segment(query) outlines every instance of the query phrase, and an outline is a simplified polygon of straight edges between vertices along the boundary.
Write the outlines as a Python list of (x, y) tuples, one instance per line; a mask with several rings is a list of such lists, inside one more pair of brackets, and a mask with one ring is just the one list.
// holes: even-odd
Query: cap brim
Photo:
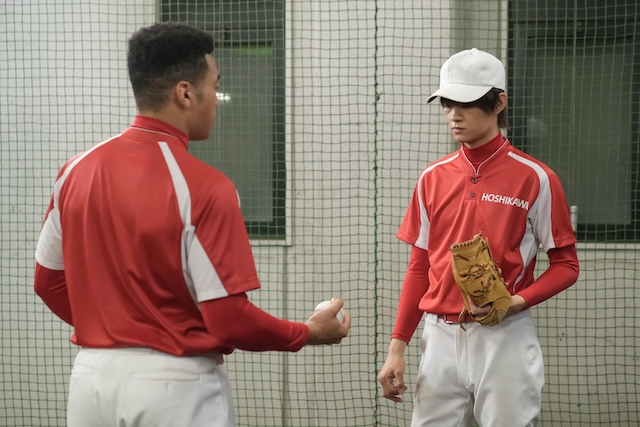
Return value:
[(438, 97), (449, 99), (449, 100), (461, 103), (467, 103), (475, 101), (481, 98), (491, 90), (492, 86), (475, 86), (451, 83), (440, 88), (428, 98), (427, 103), (431, 102)]

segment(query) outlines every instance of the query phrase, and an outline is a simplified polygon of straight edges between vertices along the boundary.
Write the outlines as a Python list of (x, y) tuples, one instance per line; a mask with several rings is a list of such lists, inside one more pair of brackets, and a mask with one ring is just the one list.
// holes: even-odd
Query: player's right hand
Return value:
[(396, 351), (390, 350), (384, 365), (378, 376), (378, 380), (381, 385), (382, 391), (382, 395), (386, 398), (400, 404), (404, 400), (400, 397), (407, 389), (404, 380), (404, 375), (406, 367), (404, 352), (405, 343), (399, 340), (392, 340), (392, 348), (396, 343), (398, 347), (402, 347), (402, 351)]
[[(332, 298), (332, 304), (325, 309), (313, 313), (305, 323), (309, 328), (309, 334), (306, 345), (316, 345), (339, 344), (348, 334), (351, 323), (351, 317), (347, 311), (342, 309), (344, 304), (342, 300), (337, 298)], [(336, 315), (341, 309), (344, 317), (342, 324), (337, 318)]]

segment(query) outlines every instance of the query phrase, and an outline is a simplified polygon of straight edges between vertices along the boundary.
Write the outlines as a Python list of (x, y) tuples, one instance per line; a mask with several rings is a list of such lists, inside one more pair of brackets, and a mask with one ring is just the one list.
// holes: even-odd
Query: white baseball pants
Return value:
[(496, 326), (484, 326), (474, 322), (465, 324), (466, 332), (457, 324), (447, 323), (435, 315), (427, 313), (421, 343), (422, 355), (414, 398), (414, 405), (411, 427), (469, 427), (474, 418), (480, 427), (533, 427), (537, 425), (541, 408), (541, 394), (544, 383), (544, 370), (542, 353), (530, 309), (504, 319)]
[(231, 427), (235, 426), (231, 386), (220, 354), (209, 356), (178, 357), (145, 348), (111, 349), (83, 349), (77, 353), (71, 375), (68, 402), (68, 427)]

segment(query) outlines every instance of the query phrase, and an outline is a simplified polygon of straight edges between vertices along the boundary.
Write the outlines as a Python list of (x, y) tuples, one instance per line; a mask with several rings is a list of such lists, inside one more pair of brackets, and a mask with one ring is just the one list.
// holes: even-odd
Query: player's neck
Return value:
[(152, 118), (166, 123), (175, 128), (186, 135), (188, 135), (188, 128), (183, 118), (182, 114), (170, 105), (166, 105), (162, 110), (156, 111), (144, 110), (146, 111), (139, 111), (140, 116)]
[(472, 164), (476, 167), (479, 165), (493, 154), (501, 147), (504, 142), (504, 137), (500, 131), (497, 136), (483, 144), (475, 148), (469, 148), (463, 145), (462, 148), (466, 157), (467, 157)]

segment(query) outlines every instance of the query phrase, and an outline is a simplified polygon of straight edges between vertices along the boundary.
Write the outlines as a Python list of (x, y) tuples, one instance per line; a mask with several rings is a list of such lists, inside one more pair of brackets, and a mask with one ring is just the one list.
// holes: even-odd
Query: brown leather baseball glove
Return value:
[[(501, 271), (494, 260), (487, 241), (480, 232), (470, 240), (453, 244), (450, 248), (452, 255), (452, 269), (454, 278), (463, 296), (464, 307), (460, 315), (460, 319), (467, 313), (478, 322), (484, 325), (497, 325), (505, 316), (510, 304), (511, 296), (501, 275)], [(478, 307), (484, 307), (490, 305), (491, 309), (486, 315), (478, 316), (471, 314), (467, 296), (469, 296)]]

